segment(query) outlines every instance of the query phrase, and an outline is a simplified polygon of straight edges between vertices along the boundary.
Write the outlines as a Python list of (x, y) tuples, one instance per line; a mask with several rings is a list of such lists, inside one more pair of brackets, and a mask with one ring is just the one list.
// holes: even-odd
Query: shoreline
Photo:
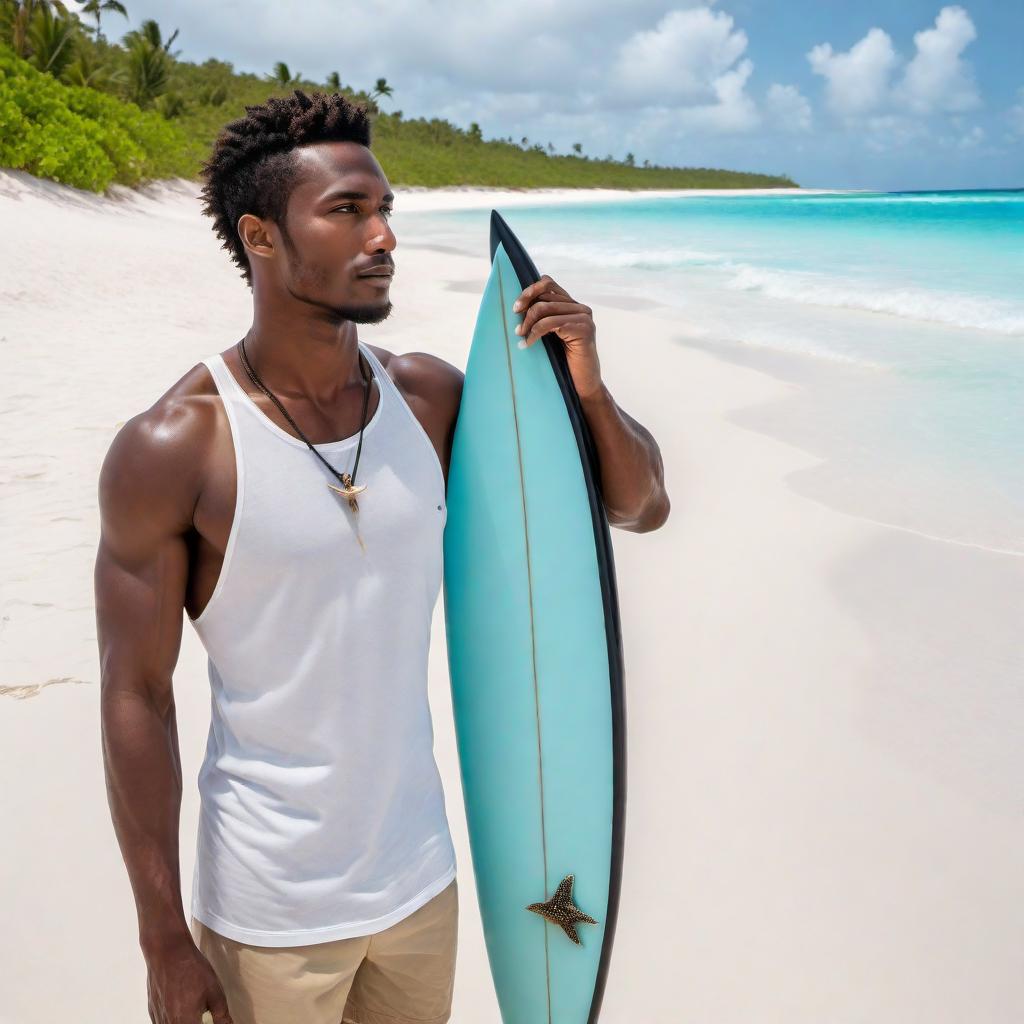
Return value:
[(513, 206), (603, 202), (667, 198), (731, 197), (775, 195), (811, 195), (845, 193), (864, 190), (784, 188), (717, 189), (678, 189), (656, 190), (600, 188), (544, 188), (513, 190), (499, 188), (446, 186), (439, 188), (395, 188), (396, 201), (402, 201), (402, 210), (412, 212), (430, 212), (457, 209), (470, 209), (491, 205), (491, 197), (499, 197), (503, 206)]
[[(471, 186), (394, 186), (396, 200), (402, 199), (402, 212), (424, 212), (487, 206), (498, 196), (505, 205), (551, 204), (568, 202), (604, 202), (630, 199), (780, 195), (854, 194), (871, 190), (842, 188), (830, 189), (791, 187), (735, 189), (630, 189), (593, 187), (579, 188), (557, 187), (517, 188), (475, 185)], [(0, 198), (47, 197), (65, 202), (74, 199), (97, 205), (183, 200), (191, 204), (198, 199), (202, 183), (179, 177), (150, 181), (136, 188), (113, 183), (105, 193), (95, 193), (34, 176), (25, 171), (0, 168)]]
[[(741, 427), (794, 446), (819, 460), (816, 466), (787, 476), (786, 483), (793, 491), (840, 514), (883, 529), (896, 531), (938, 543), (1019, 559), (1024, 558), (1024, 550), (1000, 542), (998, 538), (976, 540), (956, 535), (952, 528), (943, 533), (939, 523), (923, 521), (898, 522), (884, 516), (893, 511), (893, 500), (887, 506), (870, 497), (883, 482), (862, 479), (845, 462), (849, 452), (834, 438), (825, 442), (806, 425), (815, 420), (817, 413), (796, 415), (797, 406), (828, 389), (835, 390), (833, 381), (873, 371), (874, 367), (828, 360), (806, 353), (768, 350), (733, 341), (727, 343), (705, 336), (686, 336), (679, 334), (678, 339), (683, 346), (704, 352), (721, 361), (761, 373), (794, 389), (782, 404), (771, 403), (733, 410), (728, 414), (730, 421)], [(850, 484), (837, 487), (837, 479), (857, 479), (860, 501), (851, 501)]]

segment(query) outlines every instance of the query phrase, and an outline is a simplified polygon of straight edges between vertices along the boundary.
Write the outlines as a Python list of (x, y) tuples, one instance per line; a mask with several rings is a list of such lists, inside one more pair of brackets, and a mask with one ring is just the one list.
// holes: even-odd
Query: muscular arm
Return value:
[(180, 647), (188, 565), (187, 538), (199, 485), (199, 460), (189, 423), (196, 415), (180, 404), (155, 408), (128, 421), (115, 437), (102, 466), (99, 481), (101, 532), (94, 577), (101, 683), (101, 731), (107, 794), (114, 827), (136, 901), (140, 943), (145, 956), (191, 939), (181, 900), (178, 836), (182, 783), (172, 678)]
[(402, 389), (408, 403), (434, 444), (447, 483), (453, 442), (464, 382), (464, 374), (460, 369), (431, 353), (412, 352), (400, 355), (387, 354), (388, 360), (384, 365)]
[[(633, 532), (645, 532), (659, 528), (667, 520), (670, 504), (664, 484), (664, 469), (659, 447), (648, 430), (616, 404), (605, 386), (600, 393), (582, 401), (582, 407), (598, 449), (602, 472), (602, 493), (609, 524)], [(431, 354), (414, 352), (391, 357), (387, 367), (402, 384), (410, 405), (440, 451), (439, 455), (447, 481), (453, 439), (465, 376), (458, 368)]]
[(666, 522), (671, 507), (664, 481), (664, 466), (659, 446), (650, 432), (616, 403), (605, 384), (594, 395), (581, 398), (581, 405), (596, 446), (600, 462), (603, 500), (610, 525), (641, 534), (660, 528)]

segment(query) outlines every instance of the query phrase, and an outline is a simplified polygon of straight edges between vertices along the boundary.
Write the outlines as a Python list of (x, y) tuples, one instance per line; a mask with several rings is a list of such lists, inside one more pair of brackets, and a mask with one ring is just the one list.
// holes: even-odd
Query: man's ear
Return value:
[(274, 255), (274, 244), (269, 230), (265, 222), (255, 215), (247, 213), (239, 218), (236, 229), (244, 247), (250, 258), (268, 258)]

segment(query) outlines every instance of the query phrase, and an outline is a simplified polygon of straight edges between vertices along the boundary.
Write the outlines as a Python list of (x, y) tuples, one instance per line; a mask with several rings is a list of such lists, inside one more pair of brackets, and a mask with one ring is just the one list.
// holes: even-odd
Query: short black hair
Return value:
[(203, 213), (213, 218), (213, 227), (251, 288), (251, 268), (237, 229), (238, 219), (245, 213), (273, 220), (287, 237), (284, 221), (289, 195), (301, 179), (292, 153), (297, 146), (326, 141), (352, 141), (370, 147), (371, 123), (366, 105), (355, 103), (340, 93), (306, 92), (295, 88), (293, 96), (285, 98), (272, 97), (262, 104), (246, 106), (246, 116), (228, 123), (219, 134), (209, 158), (200, 170), (205, 183), (200, 193), (205, 201)]

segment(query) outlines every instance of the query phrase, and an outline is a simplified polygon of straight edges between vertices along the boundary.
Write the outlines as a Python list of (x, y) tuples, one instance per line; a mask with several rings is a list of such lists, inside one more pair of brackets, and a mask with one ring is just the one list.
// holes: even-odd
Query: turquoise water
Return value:
[[(809, 382), (804, 399), (762, 418), (761, 424), (834, 460), (828, 498), (862, 513), (947, 538), (1024, 552), (1024, 190), (650, 198), (501, 209), (503, 215), (530, 250), (541, 272), (549, 272), (583, 300), (642, 295), (663, 305), (660, 313), (678, 320), (681, 340), (745, 361), (770, 358), (773, 371)], [(427, 215), (438, 234), (486, 238), (486, 210)], [(877, 496), (870, 508), (862, 497), (867, 487)]]
[[(515, 209), (512, 214), (546, 251), (626, 268), (667, 271), (697, 266), (721, 270), (731, 287), (792, 301), (864, 309), (1007, 334), (1024, 334), (1024, 190), (996, 192), (897, 193), (760, 197), (698, 197), (559, 208), (559, 224), (551, 224), (551, 208)], [(549, 238), (552, 228), (573, 238), (570, 245)]]

